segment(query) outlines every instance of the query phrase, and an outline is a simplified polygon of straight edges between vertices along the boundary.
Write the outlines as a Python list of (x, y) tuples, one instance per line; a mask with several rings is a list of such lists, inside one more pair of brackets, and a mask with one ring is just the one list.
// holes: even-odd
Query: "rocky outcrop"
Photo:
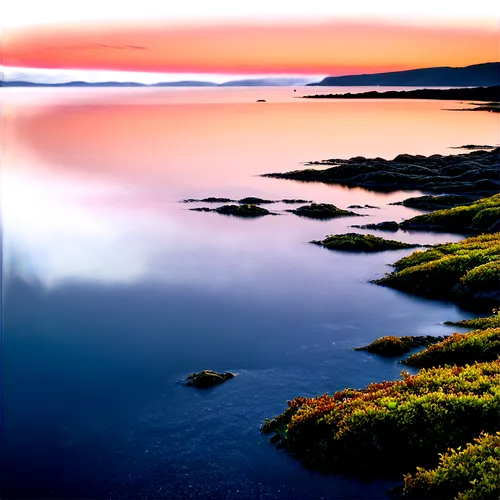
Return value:
[(500, 189), (500, 147), (490, 151), (479, 151), (445, 156), (436, 154), (428, 157), (404, 154), (396, 156), (392, 161), (381, 158), (371, 158), (357, 157), (349, 159), (332, 159), (309, 163), (309, 165), (331, 166), (323, 170), (311, 168), (283, 173), (272, 173), (263, 176), (309, 182), (319, 182), (363, 187), (378, 191), (394, 191), (404, 189), (412, 190), (419, 189), (424, 191), (450, 193), (470, 193), (484, 196), (498, 193)]
[(349, 233), (345, 234), (327, 236), (324, 240), (318, 241), (314, 240), (309, 242), (326, 248), (332, 250), (336, 250), (356, 252), (376, 252), (390, 250), (404, 249), (409, 248), (418, 247), (421, 245), (408, 243), (392, 240), (388, 240), (371, 235), (366, 235), (355, 233)]
[(224, 372), (220, 373), (210, 370), (204, 370), (199, 372), (188, 375), (186, 379), (186, 385), (195, 387), (200, 388), (209, 388), (220, 384), (230, 379), (234, 378), (235, 374), (230, 372)]

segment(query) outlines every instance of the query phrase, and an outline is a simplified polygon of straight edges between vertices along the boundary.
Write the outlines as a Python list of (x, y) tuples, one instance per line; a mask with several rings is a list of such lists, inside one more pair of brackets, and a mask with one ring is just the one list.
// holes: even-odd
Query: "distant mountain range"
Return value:
[(285, 77), (277, 77), (235, 80), (222, 83), (188, 80), (173, 82), (163, 82), (152, 84), (148, 84), (133, 82), (119, 82), (113, 81), (103, 82), (72, 81), (61, 83), (39, 83), (23, 79), (10, 81), (1, 81), (0, 85), (7, 87), (224, 87), (247, 86), (291, 86), (295, 85), (324, 86), (378, 86), (453, 87), (482, 87), (500, 85), (500, 62), (490, 62), (457, 68), (445, 67), (424, 68), (404, 71), (331, 77), (327, 77), (317, 83), (309, 83), (311, 78)]
[(328, 77), (317, 83), (308, 83), (311, 86), (433, 86), (467, 87), (482, 86), (494, 86), (500, 84), (500, 62), (488, 62), (490, 63), (479, 64), (463, 67), (436, 67), (393, 72), (332, 77)]
[(95, 82), (75, 81), (60, 83), (38, 83), (34, 82), (17, 80), (0, 82), (2, 86), (7, 87), (215, 87), (238, 86), (282, 86), (305, 85), (311, 78), (285, 78), (268, 78), (235, 80), (219, 84), (206, 81), (189, 81), (163, 82), (152, 84), (146, 84), (134, 82)]

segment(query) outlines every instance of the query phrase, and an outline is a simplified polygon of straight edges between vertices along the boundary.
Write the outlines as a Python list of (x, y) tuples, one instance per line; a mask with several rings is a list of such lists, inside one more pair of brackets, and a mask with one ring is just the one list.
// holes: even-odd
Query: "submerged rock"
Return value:
[(294, 199), (283, 199), (282, 202), (286, 204), (299, 204), (312, 203), (312, 200)]
[(374, 252), (390, 250), (403, 249), (421, 246), (417, 244), (411, 244), (394, 240), (388, 240), (371, 235), (366, 235), (354, 233), (349, 233), (345, 234), (327, 236), (324, 240), (320, 241), (312, 240), (311, 243), (333, 250), (365, 252)]
[(200, 388), (207, 388), (215, 386), (220, 384), (230, 379), (234, 378), (235, 374), (230, 372), (224, 372), (220, 373), (210, 370), (204, 370), (199, 372), (188, 375), (186, 381), (186, 385), (195, 387)]
[(209, 198), (197, 199), (188, 199), (182, 200), (182, 203), (192, 203), (196, 202), (213, 203), (227, 203), (235, 201), (229, 198), (221, 197), (207, 197)]
[(354, 225), (350, 227), (365, 229), (372, 229), (386, 231), (390, 231), (395, 232), (399, 230), (399, 225), (397, 222), (393, 221), (382, 221), (384, 222), (376, 223), (372, 223), (364, 225)]
[(408, 352), (413, 349), (420, 347), (425, 347), (442, 341), (448, 336), (430, 336), (405, 336), (401, 337), (393, 336), (385, 336), (378, 339), (366, 346), (355, 348), (352, 350), (360, 351), (364, 351), (388, 357), (392, 357), (399, 356)]
[(361, 209), (378, 209), (381, 207), (365, 204), (364, 206), (358, 205), (352, 205), (348, 206), (348, 208)]
[(303, 206), (296, 209), (285, 210), (299, 216), (311, 218), (316, 219), (330, 219), (339, 217), (352, 216), (357, 216), (361, 215), (350, 211), (344, 210), (338, 208), (334, 205), (330, 204), (320, 204), (312, 203), (312, 204)]

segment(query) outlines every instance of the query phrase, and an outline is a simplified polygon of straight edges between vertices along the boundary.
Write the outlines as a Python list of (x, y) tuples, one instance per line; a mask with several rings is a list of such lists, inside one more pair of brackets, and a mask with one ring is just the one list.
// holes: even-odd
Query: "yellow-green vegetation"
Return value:
[(460, 242), (437, 245), (425, 251), (417, 251), (408, 256), (401, 259), (394, 264), (396, 271), (374, 282), (383, 285), (388, 286), (408, 292), (429, 297), (453, 300), (467, 307), (478, 309), (490, 309), (500, 304), (500, 232), (468, 238)]
[(423, 369), (415, 376), (402, 372), (403, 380), (374, 383), (362, 390), (350, 389), (313, 398), (298, 398), (288, 402), (288, 408), (272, 420), (267, 419), (261, 429), (266, 433), (277, 432), (280, 436), (281, 444), (306, 464), (331, 472), (342, 472), (361, 476), (382, 475), (387, 476), (410, 471), (415, 467), (435, 467), (438, 463), (438, 453), (444, 453), (450, 447), (464, 446), (482, 432), (495, 432), (500, 430), (500, 365), (498, 361), (471, 365)]
[(407, 364), (422, 367), (437, 366), (449, 364), (463, 365), (471, 363), (475, 361), (491, 361), (497, 359), (500, 354), (500, 328), (488, 328), (490, 329), (477, 330), (467, 333), (462, 334), (456, 333), (439, 343), (428, 347), (422, 351), (411, 355), (404, 361)]
[(492, 315), (487, 317), (468, 319), (470, 320), (463, 320), (456, 322), (445, 322), (446, 325), (463, 327), (466, 328), (482, 329), (491, 328), (500, 328), (500, 310), (494, 309)]
[(411, 244), (393, 240), (389, 240), (371, 235), (367, 234), (349, 233), (343, 234), (331, 235), (320, 241), (314, 240), (309, 242), (333, 250), (352, 251), (367, 252), (372, 252), (410, 248), (420, 246), (417, 244)]
[(480, 199), (468, 205), (463, 205), (448, 209), (444, 209), (414, 217), (401, 223), (400, 227), (406, 229), (438, 229), (463, 232), (471, 231), (476, 232), (480, 232), (498, 230), (497, 224), (500, 219), (500, 193), (489, 197)]
[(423, 347), (444, 340), (444, 337), (422, 336), (405, 336), (401, 337), (393, 336), (384, 336), (376, 340), (367, 346), (356, 348), (354, 350), (364, 351), (389, 357), (399, 356), (408, 352), (412, 349), (419, 347)]
[(496, 499), (500, 498), (500, 432), (492, 435), (484, 434), (463, 448), (451, 449), (440, 456), (439, 464), (435, 469), (429, 470), (418, 468), (414, 474), (407, 474), (404, 479), (403, 497), (407, 499), (473, 500)]

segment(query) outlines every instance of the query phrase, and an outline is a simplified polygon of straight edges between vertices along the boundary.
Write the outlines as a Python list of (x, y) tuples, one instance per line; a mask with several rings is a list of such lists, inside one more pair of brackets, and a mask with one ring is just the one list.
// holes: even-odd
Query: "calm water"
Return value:
[[(388, 483), (363, 483), (311, 473), (271, 445), (258, 431), (263, 419), (283, 411), (287, 400), (299, 395), (314, 395), (400, 376), (401, 364), (350, 350), (383, 335), (447, 334), (453, 331), (440, 323), (471, 316), (451, 304), (417, 298), (368, 283), (409, 251), (354, 255), (327, 251), (306, 243), (331, 233), (351, 231), (350, 224), (407, 218), (419, 212), (387, 204), (418, 193), (381, 194), (363, 190), (262, 178), (257, 174), (301, 168), (301, 162), (359, 155), (391, 158), (400, 153), (451, 154), (449, 147), (470, 143), (497, 144), (499, 121), (490, 113), (454, 113), (441, 110), (463, 104), (434, 101), (314, 101), (294, 99), (311, 91), (301, 87), (244, 89), (3, 89), (2, 200), (3, 257), (2, 280), (2, 434), (3, 498), (385, 498)], [(299, 197), (346, 207), (351, 204), (374, 204), (381, 208), (359, 211), (368, 217), (315, 222), (288, 214), (248, 221), (187, 210), (181, 199), (207, 196), (286, 198)], [(177, 383), (188, 374), (205, 368), (236, 371), (240, 376), (213, 390), (199, 391)], [(428, 243), (460, 240), (458, 235), (399, 232), (394, 239)], [(278, 204), (271, 209), (281, 211), (288, 207)]]

